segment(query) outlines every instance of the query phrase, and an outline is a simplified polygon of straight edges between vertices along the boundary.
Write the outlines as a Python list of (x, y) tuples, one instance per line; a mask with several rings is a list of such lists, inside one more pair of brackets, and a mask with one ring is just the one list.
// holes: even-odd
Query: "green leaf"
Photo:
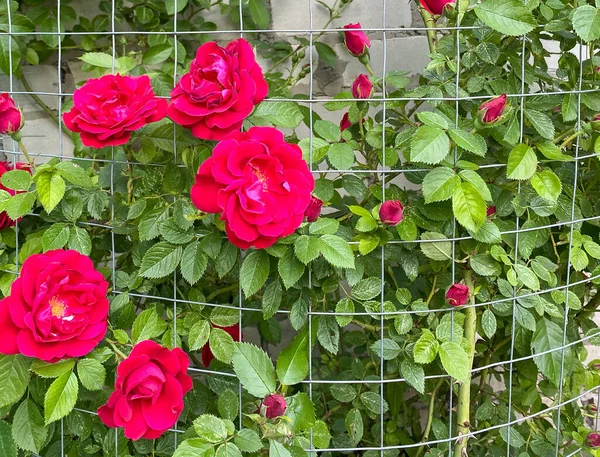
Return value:
[(226, 363), (230, 362), (235, 351), (235, 343), (231, 335), (225, 331), (219, 328), (213, 328), (210, 333), (209, 344), (211, 351), (217, 360)]
[(358, 445), (358, 444), (362, 439), (364, 432), (364, 426), (362, 416), (360, 410), (356, 408), (352, 408), (347, 414), (345, 420), (346, 429), (349, 437), (354, 446)]
[(402, 351), (402, 350), (396, 341), (388, 338), (384, 338), (383, 340), (378, 340), (371, 344), (370, 348), (377, 356), (386, 360), (392, 360), (396, 358)]
[(484, 157), (487, 152), (487, 144), (484, 138), (480, 134), (468, 132), (460, 129), (453, 129), (448, 132), (451, 138), (459, 147), (479, 156)]
[(203, 440), (199, 438), (191, 438), (193, 439), (188, 439), (182, 442), (175, 451), (172, 457), (213, 457), (214, 453), (213, 444), (208, 444)]
[[(563, 347), (563, 329), (555, 323), (545, 318), (538, 319), (536, 330), (533, 335), (531, 342), (531, 349), (534, 354), (541, 354), (534, 357), (534, 361), (540, 371), (545, 376), (557, 386), (560, 382), (562, 358), (562, 351), (558, 349)], [(568, 376), (573, 360), (572, 349), (568, 346), (563, 348), (565, 365), (564, 376)]]
[(240, 283), (246, 297), (249, 297), (259, 290), (265, 283), (269, 274), (270, 266), (269, 256), (266, 251), (258, 250), (253, 251), (243, 260), (240, 272)]
[(11, 170), (4, 173), (1, 177), (1, 183), (6, 187), (10, 189), (22, 191), (26, 191), (30, 188), (32, 180), (31, 174), (25, 170)]
[(548, 140), (553, 140), (555, 131), (554, 125), (551, 118), (547, 114), (534, 110), (526, 109), (524, 114), (531, 124), (540, 135)]
[(104, 386), (106, 371), (103, 365), (98, 361), (92, 358), (85, 358), (78, 361), (77, 366), (77, 373), (82, 385), (87, 389), (91, 391), (102, 390)]
[(19, 45), (16, 39), (5, 34), (0, 36), (0, 69), (4, 74), (9, 75), (11, 74), (11, 61), (12, 63), (12, 71), (13, 75), (20, 67), (21, 55)]
[[(102, 68), (111, 69), (113, 68), (113, 59), (112, 55), (106, 53), (98, 52), (90, 52), (86, 53), (79, 57), (79, 59), (88, 64), (94, 66)], [(119, 69), (118, 68), (118, 64), (115, 60), (115, 70)]]
[(281, 278), (286, 289), (288, 289), (298, 282), (298, 281), (302, 276), (305, 270), (304, 264), (297, 259), (294, 254), (294, 249), (288, 248), (283, 256), (278, 263), (278, 270), (280, 278)]
[(320, 243), (318, 238), (312, 237), (308, 235), (299, 236), (294, 245), (294, 251), (296, 256), (300, 261), (306, 265), (318, 257), (320, 253), (319, 249)]
[(314, 122), (314, 133), (325, 140), (331, 143), (338, 143), (341, 139), (341, 134), (340, 127), (336, 124), (330, 121), (324, 120), (319, 119)]
[(86, 189), (92, 189), (94, 185), (91, 179), (87, 174), (86, 170), (85, 170), (77, 164), (70, 161), (63, 161), (56, 165), (56, 169), (59, 174), (66, 180), (72, 184)]
[(531, 178), (530, 182), (532, 186), (541, 198), (552, 201), (557, 201), (562, 189), (561, 181), (555, 173), (549, 169), (545, 169), (540, 172), (536, 172)]
[(340, 223), (336, 219), (330, 218), (325, 218), (321, 217), (314, 222), (309, 225), (309, 233), (312, 235), (332, 235), (336, 233), (340, 227)]
[(339, 347), (339, 327), (334, 317), (332, 316), (318, 316), (318, 322), (317, 337), (320, 344), (328, 351), (333, 354), (337, 354)]
[(493, 200), (492, 196), (486, 183), (479, 175), (476, 171), (470, 170), (463, 170), (459, 172), (460, 177), (465, 181), (471, 184), (477, 190), (479, 194), (484, 200), (489, 201)]
[(35, 193), (28, 193), (23, 193), (17, 194), (9, 198), (3, 203), (4, 209), (8, 215), (12, 220), (16, 220), (22, 217), (27, 213), (31, 211), (36, 199)]
[(34, 453), (39, 453), (46, 441), (48, 429), (45, 425), (44, 420), (38, 408), (32, 400), (28, 399), (23, 401), (15, 413), (13, 420), (12, 433), (12, 438), (19, 448)]
[(306, 325), (294, 338), (291, 342), (278, 356), (276, 365), (277, 377), (282, 384), (287, 386), (297, 384), (307, 377), (309, 369), (309, 347), (308, 328)]
[(328, 45), (322, 42), (318, 41), (314, 43), (318, 54), (319, 58), (328, 65), (333, 68), (335, 68), (337, 61), (337, 56), (334, 50)]
[(336, 304), (335, 313), (335, 317), (340, 327), (344, 327), (352, 322), (353, 318), (351, 315), (341, 315), (338, 313), (354, 313), (355, 309), (354, 304), (350, 298), (343, 298)]
[(352, 294), (353, 298), (360, 300), (369, 300), (381, 294), (382, 290), (382, 283), (380, 278), (371, 277), (362, 280), (357, 283), (352, 289)]
[(40, 173), (36, 176), (36, 180), (38, 197), (46, 212), (51, 213), (54, 208), (60, 203), (64, 195), (66, 186), (62, 177), (56, 172), (49, 172), (45, 171)]
[(168, 15), (173, 15), (184, 10), (188, 3), (188, 0), (165, 0), (165, 7)]
[(259, 398), (263, 398), (267, 395), (274, 392), (276, 388), (275, 370), (271, 360), (267, 354), (259, 348), (248, 343), (236, 343), (232, 359), (233, 369), (244, 388), (252, 395)]
[(63, 223), (57, 223), (50, 226), (44, 233), (42, 237), (42, 246), (45, 251), (60, 249), (64, 247), (67, 243), (69, 239), (70, 235), (70, 227)]
[(433, 260), (441, 261), (452, 260), (452, 243), (449, 241), (443, 241), (427, 242), (429, 240), (447, 240), (446, 236), (437, 232), (425, 232), (421, 235), (421, 239), (426, 242), (420, 243), (421, 250), (425, 256)]
[(159, 242), (152, 246), (144, 255), (142, 259), (139, 272), (140, 276), (153, 279), (167, 276), (173, 273), (177, 267), (182, 257), (182, 247), (173, 245), (165, 242)]
[(382, 408), (384, 413), (389, 409), (388, 405), (384, 398), (383, 401), (381, 397), (377, 392), (363, 392), (360, 396), (360, 400), (369, 411), (374, 414), (380, 415)]
[(445, 167), (437, 167), (430, 171), (425, 177), (422, 184), (423, 195), (425, 199), (425, 203), (437, 202), (446, 200), (452, 197), (455, 189), (461, 182), (460, 178), (452, 169)]
[(444, 130), (438, 128), (425, 125), (418, 128), (412, 140), (411, 147), (411, 161), (429, 164), (436, 164), (441, 162), (448, 154), (450, 150), (450, 141)]
[(243, 457), (238, 447), (234, 443), (230, 442), (225, 442), (217, 448), (215, 453), (215, 457)]
[(239, 412), (239, 406), (238, 393), (234, 392), (230, 389), (226, 389), (220, 393), (218, 400), (218, 408), (220, 416), (228, 420), (234, 420), (238, 416)]
[(540, 285), (539, 281), (537, 277), (529, 268), (525, 266), (517, 263), (514, 267), (517, 274), (518, 279), (527, 287), (535, 291), (540, 290)]
[(524, 3), (519, 0), (486, 0), (476, 6), (475, 11), (476, 15), (488, 26), (502, 34), (514, 36), (528, 34), (537, 24), (531, 12)]
[(324, 449), (328, 447), (331, 439), (330, 433), (326, 423), (321, 420), (317, 420), (312, 428), (313, 436), (313, 442), (314, 446), (318, 449)]
[(424, 394), (425, 384), (424, 371), (421, 365), (419, 365), (407, 358), (402, 361), (401, 367), (401, 371), (402, 375), (410, 385), (412, 385), (419, 393)]
[(226, 424), (222, 419), (210, 414), (202, 414), (193, 421), (194, 430), (200, 439), (205, 442), (214, 444), (224, 441), (228, 435)]
[(507, 179), (523, 180), (530, 179), (535, 173), (537, 165), (537, 156), (530, 146), (523, 144), (519, 144), (509, 154), (507, 165)]
[(439, 344), (432, 332), (427, 329), (423, 329), (423, 332), (421, 336), (414, 345), (413, 352), (415, 362), (422, 364), (428, 364), (434, 360), (438, 352)]
[(250, 13), (252, 19), (259, 29), (268, 29), (270, 22), (270, 14), (264, 0), (249, 0), (248, 4)]
[(140, 313), (135, 320), (132, 326), (131, 338), (134, 343), (137, 343), (144, 340), (155, 338), (161, 335), (166, 329), (167, 324), (158, 314), (155, 308), (149, 308)]
[(319, 248), (325, 259), (328, 262), (334, 266), (340, 268), (347, 268), (354, 269), (354, 255), (348, 243), (341, 237), (334, 235), (324, 235), (319, 239), (320, 243)]
[(205, 253), (201, 249), (200, 242), (196, 241), (186, 246), (181, 258), (181, 272), (184, 279), (191, 285), (195, 284), (202, 276), (208, 264), (208, 258)]
[(253, 430), (249, 429), (241, 429), (236, 435), (234, 439), (235, 443), (242, 452), (246, 452), (253, 453), (259, 451), (263, 446), (261, 440), (257, 432)]
[(314, 424), (316, 420), (315, 408), (309, 396), (303, 392), (298, 392), (297, 394), (286, 398), (287, 404), (287, 408), (285, 414), (290, 420), (292, 425), (292, 429), (297, 433), (310, 429)]
[(0, 408), (14, 404), (21, 398), (28, 386), (30, 375), (29, 369), (31, 364), (31, 360), (21, 355), (4, 355), (0, 354)]
[(480, 242), (490, 244), (498, 244), (502, 242), (501, 233), (497, 225), (490, 221), (485, 221), (481, 228), (476, 232), (469, 232), (474, 239)]
[(55, 363), (50, 363), (37, 359), (35, 359), (31, 365), (31, 370), (39, 376), (43, 378), (55, 378), (67, 372), (72, 370), (75, 365), (75, 359), (66, 359), (59, 361)]
[(279, 309), (282, 300), (283, 294), (281, 282), (277, 279), (270, 283), (266, 288), (263, 295), (262, 305), (263, 313), (263, 318), (266, 320), (272, 318)]
[(286, 447), (282, 444), (275, 440), (269, 440), (270, 443), (269, 448), (269, 454), (267, 454), (271, 457), (292, 457), (292, 455)]
[(208, 341), (210, 333), (211, 328), (209, 322), (205, 320), (203, 320), (194, 323), (190, 329), (188, 335), (188, 345), (190, 351), (195, 351), (201, 349)]
[(14, 426), (15, 419), (13, 419), (13, 425), (12, 427), (4, 421), (0, 421), (0, 454), (4, 457), (17, 457), (17, 450), (15, 446), (15, 442), (11, 436), (11, 427), (14, 432)]
[(348, 170), (353, 166), (355, 159), (354, 151), (351, 146), (347, 143), (335, 143), (329, 146), (327, 157), (329, 162), (335, 169), (340, 170)]
[(92, 243), (88, 233), (86, 229), (82, 227), (73, 226), (71, 229), (68, 244), (69, 249), (75, 250), (85, 255), (90, 255), (92, 247)]
[(584, 5), (579, 7), (574, 11), (572, 20), (574, 29), (577, 35), (586, 42), (594, 41), (600, 38), (600, 10), (590, 5)]
[(453, 212), (458, 222), (470, 231), (477, 231), (481, 227), (486, 220), (486, 213), (487, 207), (484, 200), (475, 186), (468, 182), (463, 182), (460, 186), (456, 188), (452, 198), (452, 202)]
[(269, 102), (259, 104), (256, 109), (253, 117), (263, 118), (276, 127), (289, 128), (296, 128), (304, 118), (302, 112), (298, 106), (298, 104), (294, 102), (280, 101), (276, 98), (269, 98)]
[(494, 314), (491, 310), (487, 309), (482, 313), (481, 324), (484, 332), (486, 336), (490, 339), (495, 335), (497, 328), (497, 323), (496, 318)]
[(78, 383), (76, 375), (72, 372), (67, 372), (55, 379), (46, 392), (44, 403), (46, 425), (47, 424), (54, 422), (68, 415), (72, 410), (76, 402), (78, 394)]
[(562, 153), (560, 147), (555, 144), (551, 141), (544, 141), (536, 144), (537, 149), (549, 160), (564, 161), (571, 161), (572, 157), (568, 155)]
[(577, 247), (573, 247), (571, 251), (570, 259), (573, 267), (578, 272), (583, 270), (588, 266), (589, 260), (586, 254), (581, 248)]
[(429, 126), (434, 127), (440, 128), (445, 130), (448, 129), (448, 121), (441, 115), (434, 112), (428, 111), (418, 112), (417, 115), (418, 119), (424, 124)]
[(144, 53), (142, 59), (143, 65), (154, 65), (162, 63), (166, 60), (171, 57), (174, 51), (173, 46), (169, 43), (164, 43), (149, 47)]
[(444, 368), (449, 375), (462, 382), (467, 382), (470, 368), (469, 356), (463, 348), (455, 342), (447, 341), (440, 346), (439, 351), (440, 359)]

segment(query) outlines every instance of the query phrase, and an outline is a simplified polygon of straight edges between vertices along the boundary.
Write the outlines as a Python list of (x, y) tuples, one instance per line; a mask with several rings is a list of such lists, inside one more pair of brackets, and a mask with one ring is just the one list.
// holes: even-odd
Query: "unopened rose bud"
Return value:
[(362, 27), (360, 23), (353, 24), (351, 23), (344, 26), (345, 44), (348, 50), (353, 56), (358, 57), (364, 56), (368, 51), (371, 44), (369, 39), (363, 31), (355, 29), (361, 29)]
[(320, 215), (322, 206), (323, 205), (323, 201), (313, 196), (311, 196), (310, 202), (305, 212), (305, 217), (308, 222), (313, 222), (317, 220)]
[(355, 99), (367, 99), (370, 97), (373, 90), (373, 86), (369, 78), (366, 74), (360, 74), (355, 80), (352, 86), (352, 94)]
[(480, 121), (484, 124), (489, 125), (497, 122), (501, 119), (506, 107), (507, 95), (503, 94), (500, 96), (492, 99), (485, 102), (480, 105), (478, 112), (478, 117)]
[(464, 305), (467, 303), (469, 296), (469, 288), (463, 284), (457, 283), (450, 286), (446, 293), (446, 299), (450, 305), (455, 307)]
[(402, 221), (403, 217), (403, 212), (404, 208), (401, 202), (396, 200), (390, 200), (382, 203), (382, 204), (379, 210), (379, 216), (382, 223), (389, 226), (395, 226)]
[(0, 134), (13, 135), (20, 131), (24, 124), (24, 119), (22, 111), (18, 108), (13, 100), (8, 93), (0, 93)]
[(600, 114), (597, 114), (593, 119), (590, 124), (591, 124), (591, 128), (595, 131), (600, 131)]
[(488, 217), (494, 215), (496, 212), (496, 207), (494, 206), (489, 206), (486, 211), (486, 214)]
[(347, 111), (343, 116), (341, 120), (339, 125), (342, 132), (350, 127), (352, 124), (349, 119), (349, 115)]
[(587, 437), (587, 445), (593, 448), (599, 448), (600, 446), (600, 434), (598, 433), (590, 433)]
[(285, 413), (287, 406), (285, 398), (279, 394), (271, 394), (266, 397), (263, 401), (260, 409), (266, 411), (264, 413), (267, 418), (272, 419), (282, 416)]
[(455, 0), (420, 0), (421, 6), (430, 13), (436, 15), (442, 15), (444, 11), (444, 7), (449, 4), (455, 3)]

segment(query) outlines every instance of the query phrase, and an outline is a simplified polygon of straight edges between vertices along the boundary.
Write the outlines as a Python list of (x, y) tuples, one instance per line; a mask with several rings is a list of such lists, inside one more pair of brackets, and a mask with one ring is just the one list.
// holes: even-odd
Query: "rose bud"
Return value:
[(285, 398), (279, 394), (269, 394), (263, 401), (261, 405), (261, 411), (264, 407), (265, 415), (268, 419), (273, 419), (281, 416), (285, 413), (287, 406)]
[(403, 217), (403, 212), (404, 208), (401, 202), (396, 200), (389, 200), (384, 202), (383, 202), (379, 210), (379, 217), (383, 224), (390, 226), (395, 226), (402, 221)]
[(486, 214), (488, 217), (494, 215), (496, 212), (496, 207), (494, 206), (489, 206), (486, 211)]
[(597, 114), (593, 119), (591, 122), (591, 126), (594, 131), (600, 131), (600, 114)]
[(371, 44), (369, 39), (363, 31), (354, 29), (361, 29), (362, 27), (360, 23), (353, 24), (351, 23), (344, 26), (345, 44), (350, 54), (356, 57), (361, 57), (365, 55), (370, 47)]
[[(215, 357), (213, 353), (210, 348), (209, 343), (206, 343), (202, 349), (202, 361), (204, 366), (208, 368), (210, 364)], [(239, 324), (234, 324), (233, 326), (225, 327), (216, 326), (211, 324), (213, 328), (217, 328), (225, 331), (232, 337), (234, 341), (240, 341)]]
[(449, 4), (453, 4), (455, 0), (420, 0), (421, 6), (430, 13), (434, 15), (442, 15), (444, 11), (444, 7)]
[(469, 288), (463, 284), (457, 283), (450, 286), (446, 293), (446, 299), (450, 305), (455, 307), (464, 305), (467, 303), (469, 296)]
[(596, 66), (595, 68), (595, 72), (598, 73), (600, 73), (600, 66)]
[(2, 93), (0, 96), (0, 134), (13, 135), (21, 130), (24, 124), (24, 118), (22, 113), (8, 93)]
[(373, 86), (371, 82), (366, 74), (360, 74), (355, 80), (352, 86), (352, 94), (355, 99), (367, 99), (370, 97), (373, 90)]
[(349, 119), (349, 115), (347, 111), (343, 116), (341, 120), (339, 125), (342, 132), (350, 127), (352, 124)]
[(480, 121), (485, 124), (491, 124), (495, 123), (500, 120), (506, 107), (507, 94), (502, 94), (502, 95), (487, 101), (481, 104), (478, 111), (478, 117)]
[(317, 220), (320, 215), (323, 202), (319, 199), (313, 196), (311, 196), (310, 202), (305, 212), (305, 217), (308, 222), (313, 222)]
[(587, 437), (587, 443), (590, 447), (595, 448), (596, 448), (600, 447), (600, 434), (598, 433), (590, 433)]

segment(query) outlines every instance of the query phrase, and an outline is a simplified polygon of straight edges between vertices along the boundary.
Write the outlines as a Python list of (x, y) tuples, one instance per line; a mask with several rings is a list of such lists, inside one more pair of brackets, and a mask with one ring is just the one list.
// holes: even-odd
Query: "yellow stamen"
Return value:
[(50, 298), (49, 304), (51, 308), (51, 313), (53, 317), (61, 318), (64, 317), (66, 309), (67, 308), (65, 303), (56, 296), (51, 299)]

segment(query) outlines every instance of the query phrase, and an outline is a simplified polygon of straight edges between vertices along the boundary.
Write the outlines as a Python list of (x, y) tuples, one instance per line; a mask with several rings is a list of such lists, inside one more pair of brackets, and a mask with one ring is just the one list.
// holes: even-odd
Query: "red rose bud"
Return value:
[(595, 448), (596, 448), (600, 447), (600, 434), (598, 433), (590, 433), (587, 437), (587, 443), (590, 447)]
[(506, 107), (507, 94), (502, 94), (502, 95), (487, 101), (481, 104), (479, 108), (479, 120), (485, 124), (491, 124), (496, 122), (501, 119), (503, 113)]
[(444, 7), (448, 4), (452, 4), (456, 2), (453, 0), (420, 0), (421, 6), (430, 13), (436, 15), (441, 15), (444, 11)]
[(360, 57), (366, 54), (371, 44), (369, 39), (363, 31), (354, 29), (361, 29), (362, 27), (360, 23), (353, 24), (351, 23), (344, 26), (345, 44), (350, 54), (356, 57)]
[(273, 419), (281, 416), (285, 413), (287, 406), (285, 398), (279, 394), (271, 394), (266, 397), (263, 401), (261, 407), (261, 411), (264, 407), (265, 412), (265, 416), (270, 419)]
[(450, 286), (446, 293), (446, 299), (450, 305), (455, 306), (461, 306), (466, 304), (468, 300), (469, 296), (469, 288), (463, 284), (457, 283)]
[(373, 86), (371, 82), (366, 74), (360, 74), (355, 80), (352, 86), (352, 94), (355, 99), (367, 99), (370, 97), (373, 90)]
[(486, 214), (488, 217), (494, 215), (496, 212), (496, 208), (495, 206), (491, 206), (487, 208)]
[(401, 202), (396, 200), (391, 200), (383, 202), (379, 210), (379, 217), (383, 224), (390, 226), (395, 226), (402, 221), (403, 217), (403, 206)]
[[(211, 324), (213, 328), (218, 328), (225, 331), (232, 337), (234, 341), (240, 341), (239, 324), (235, 324), (229, 327), (222, 327)], [(209, 367), (210, 363), (215, 358), (210, 348), (209, 343), (206, 343), (202, 349), (202, 361), (205, 367)]]
[(593, 119), (591, 122), (591, 126), (594, 131), (600, 131), (600, 114), (597, 114)]
[(12, 135), (20, 131), (24, 124), (24, 118), (22, 113), (8, 93), (2, 93), (0, 96), (0, 134)]
[(341, 120), (339, 125), (342, 132), (350, 127), (352, 124), (349, 119), (349, 115), (347, 111), (343, 116)]
[(310, 202), (305, 212), (305, 217), (308, 222), (313, 222), (317, 220), (320, 215), (323, 202), (319, 199), (313, 196), (311, 196)]

